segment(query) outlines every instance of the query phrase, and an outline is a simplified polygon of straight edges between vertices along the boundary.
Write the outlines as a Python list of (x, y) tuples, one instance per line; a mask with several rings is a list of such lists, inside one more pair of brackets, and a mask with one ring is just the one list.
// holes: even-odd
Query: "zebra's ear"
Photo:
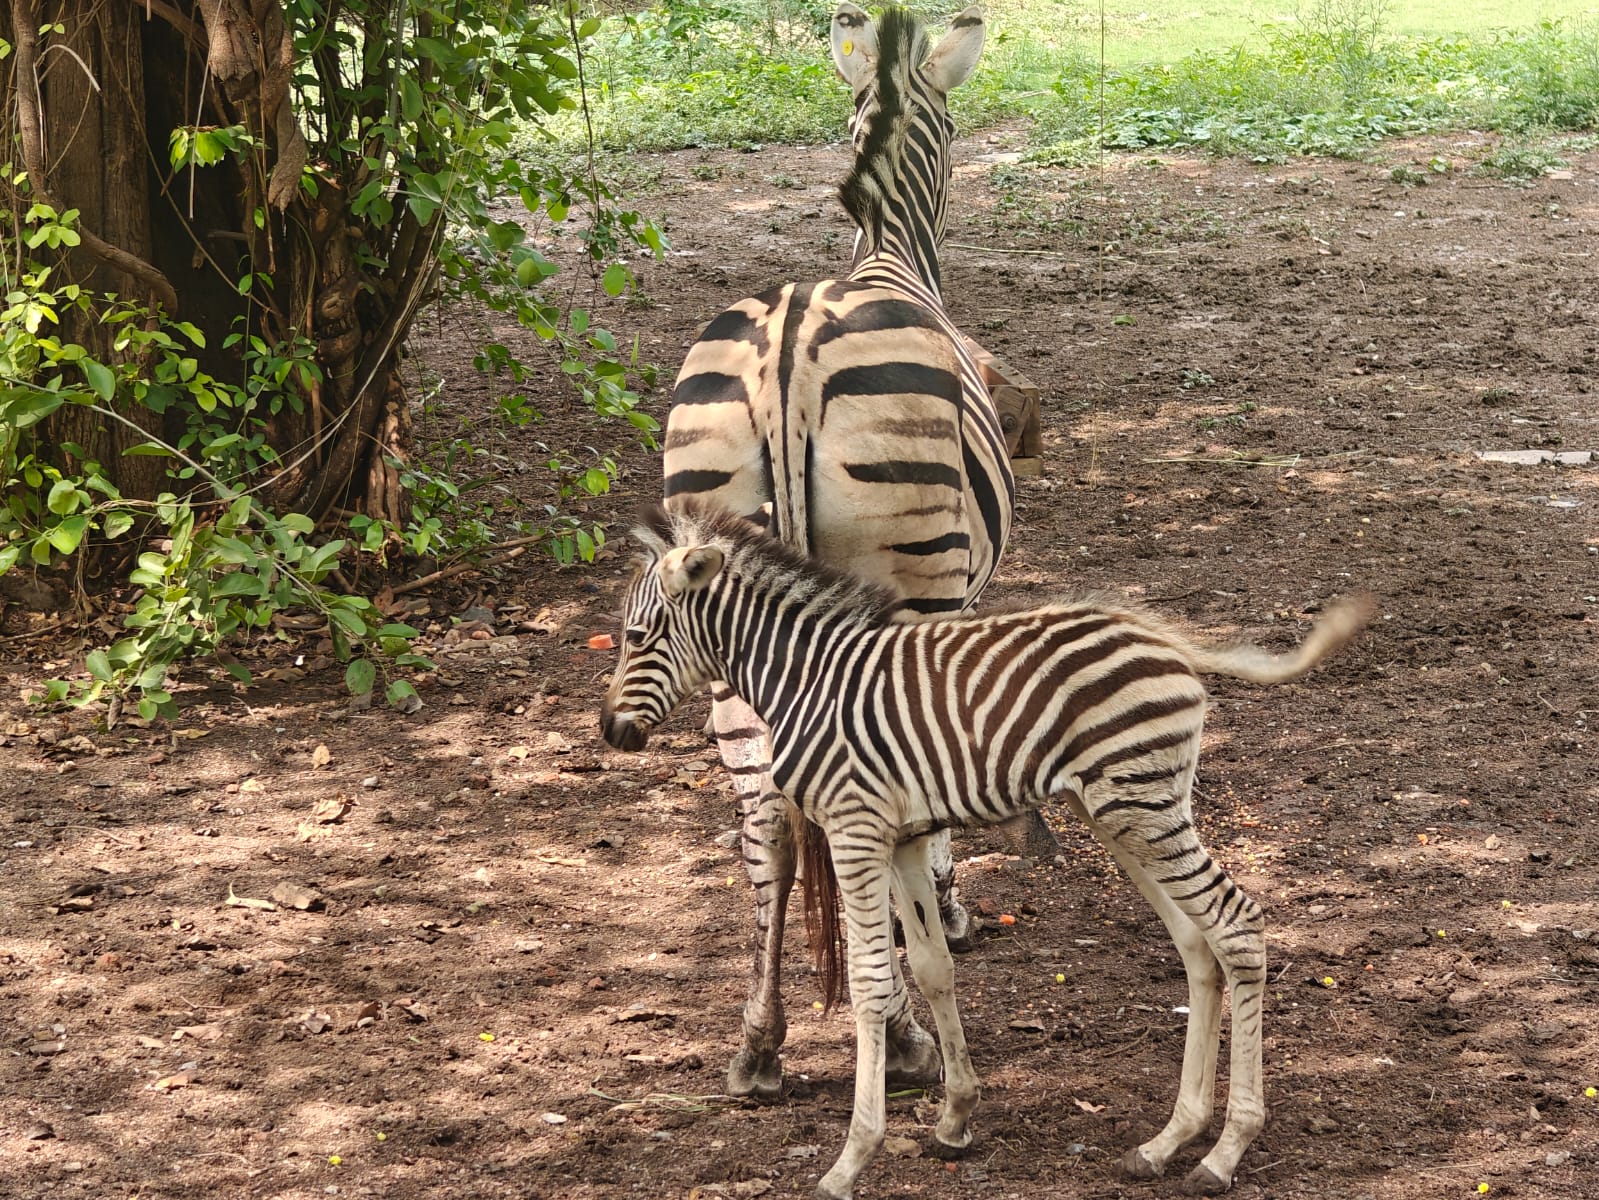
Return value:
[(975, 67), (982, 52), (986, 36), (986, 27), (980, 6), (974, 5), (965, 9), (952, 20), (950, 30), (930, 54), (925, 70), (928, 84), (944, 94), (966, 81)]
[(670, 516), (660, 504), (651, 504), (640, 512), (637, 523), (631, 531), (631, 536), (642, 547), (658, 556), (665, 553), (671, 538)]
[(670, 599), (704, 588), (719, 574), (726, 559), (722, 550), (711, 545), (674, 548), (665, 555), (659, 568), (663, 593)]
[(838, 73), (851, 87), (857, 97), (873, 81), (877, 51), (877, 37), (876, 30), (868, 14), (848, 0), (841, 0), (831, 22), (831, 47), (833, 60)]

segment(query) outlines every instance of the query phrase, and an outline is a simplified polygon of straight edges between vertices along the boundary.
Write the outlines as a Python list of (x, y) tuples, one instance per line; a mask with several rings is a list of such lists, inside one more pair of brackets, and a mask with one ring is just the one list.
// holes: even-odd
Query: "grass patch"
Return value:
[[(988, 45), (974, 78), (951, 96), (952, 113), (965, 130), (1024, 117), (1031, 125), (1035, 158), (1049, 163), (1081, 163), (1101, 149), (1196, 147), (1271, 161), (1298, 154), (1359, 155), (1385, 137), (1450, 128), (1496, 130), (1522, 139), (1599, 126), (1599, 21), (1579, 15), (1586, 0), (1488, 0), (1478, 5), (1413, 0), (1400, 8), (1383, 0), (1300, 0), (1267, 6), (1264, 0), (1212, 0), (1201, 14), (1172, 0), (1107, 0), (1102, 72), (1099, 9), (1083, 0), (990, 0)], [(825, 47), (832, 0), (673, 0), (655, 7), (605, 16), (588, 54), (592, 118), (600, 148), (619, 152), (839, 141), (845, 136), (850, 109), (848, 91), (835, 75)], [(571, 149), (583, 140), (582, 118), (571, 115), (554, 125), (558, 148)], [(928, 4), (914, 4), (935, 20), (947, 13)]]

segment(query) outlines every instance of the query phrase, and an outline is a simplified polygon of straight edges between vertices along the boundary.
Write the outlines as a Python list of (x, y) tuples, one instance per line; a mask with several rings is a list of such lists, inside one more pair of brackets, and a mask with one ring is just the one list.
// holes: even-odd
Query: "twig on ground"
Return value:
[(516, 547), (508, 552), (480, 562), (463, 562), (397, 586), (390, 589), (390, 595), (398, 596), (474, 570), (485, 570), (508, 562), (524, 554), (527, 545), (542, 540), (543, 535), (526, 538), (514, 543), (504, 543)]

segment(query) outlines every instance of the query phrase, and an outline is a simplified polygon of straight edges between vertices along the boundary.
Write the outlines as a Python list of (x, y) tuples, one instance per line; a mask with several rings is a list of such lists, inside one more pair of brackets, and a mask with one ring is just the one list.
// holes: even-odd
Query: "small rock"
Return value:
[(717, 846), (727, 849), (732, 849), (738, 846), (741, 840), (741, 831), (737, 829), (731, 829), (720, 834), (713, 840)]
[(922, 1145), (914, 1139), (900, 1136), (889, 1136), (884, 1139), (883, 1146), (884, 1151), (895, 1156), (911, 1158), (919, 1157), (922, 1153)]
[(360, 782), (360, 786), (364, 789), (376, 789), (380, 784), (380, 778), (374, 775), (363, 778)]
[(545, 1123), (551, 1125), (561, 1125), (567, 1123), (568, 1119), (566, 1116), (552, 1112), (546, 1112), (541, 1115), (541, 1120)]
[(1306, 1118), (1304, 1124), (1306, 1131), (1314, 1135), (1320, 1135), (1338, 1131), (1342, 1127), (1338, 1121), (1324, 1114), (1313, 1113)]
[(1570, 1160), (1573, 1156), (1571, 1152), (1566, 1150), (1557, 1150), (1547, 1154), (1545, 1158), (1545, 1165), (1549, 1167), (1558, 1167), (1563, 1165)]
[(283, 907), (304, 911), (320, 908), (324, 902), (319, 894), (312, 889), (292, 881), (284, 881), (274, 886), (270, 894), (272, 900)]
[(56, 1137), (55, 1132), (52, 1126), (44, 1122), (38, 1122), (28, 1127), (24, 1132), (24, 1140), (46, 1140)]

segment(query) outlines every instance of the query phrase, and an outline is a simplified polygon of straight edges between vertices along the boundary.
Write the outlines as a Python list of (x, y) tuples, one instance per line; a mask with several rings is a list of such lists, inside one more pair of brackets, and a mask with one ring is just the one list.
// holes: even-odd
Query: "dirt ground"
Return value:
[[(1044, 476), (1021, 482), (1015, 536), (988, 603), (1029, 603), (1092, 587), (1138, 599), (1219, 635), (1288, 646), (1332, 595), (1372, 590), (1381, 613), (1364, 639), (1307, 680), (1270, 690), (1218, 683), (1201, 774), (1200, 821), (1207, 846), (1267, 908), (1272, 979), (1265, 1022), (1269, 1124), (1247, 1157), (1233, 1194), (1254, 1198), (1599, 1197), (1599, 777), (1594, 716), (1599, 709), (1599, 466), (1483, 462), (1474, 451), (1599, 451), (1599, 152), (1524, 188), (1473, 171), (1491, 144), (1472, 135), (1390, 146), (1370, 162), (1243, 163), (1127, 156), (1087, 170), (1038, 172), (1005, 162), (1015, 140), (1004, 133), (961, 142), (945, 271), (950, 308), (961, 325), (1044, 388)], [(46, 639), (9, 640), (0, 715), (0, 1197), (172, 1198), (806, 1196), (843, 1144), (854, 1062), (848, 1009), (824, 1017), (793, 938), (786, 1095), (767, 1107), (720, 1096), (749, 966), (749, 896), (732, 838), (733, 804), (694, 707), (642, 757), (609, 752), (596, 738), (596, 705), (612, 658), (586, 639), (612, 631), (624, 546), (593, 569), (562, 571), (524, 558), (502, 575), (421, 594), (440, 669), (416, 715), (354, 708), (313, 640), (251, 690), (196, 668), (175, 725), (98, 727), (89, 713), (39, 713), (19, 697), (82, 650)], [(1152, 1185), (1120, 1178), (1116, 1158), (1163, 1123), (1176, 1093), (1185, 993), (1178, 961), (1153, 913), (1077, 828), (1055, 822), (1068, 853), (1054, 863), (1021, 861), (980, 832), (957, 839), (960, 891), (991, 928), (956, 968), (963, 1017), (984, 1088), (973, 1152), (958, 1166), (887, 1152), (862, 1176), (858, 1196), (1171, 1197), (1198, 1148)], [(673, 255), (638, 267), (646, 296), (603, 313), (670, 377), (696, 327), (733, 300), (786, 280), (840, 272), (850, 232), (832, 199), (842, 148), (636, 158), (645, 206), (668, 215)], [(482, 414), (497, 387), (468, 366), (481, 317), (456, 312), (417, 342), (451, 412)], [(633, 450), (624, 487), (594, 507), (617, 531), (658, 486), (658, 463)], [(926, 1140), (933, 1104), (918, 1093), (890, 1101), (890, 1135)], [(506, 454), (535, 461), (537, 429), (511, 435)]]

